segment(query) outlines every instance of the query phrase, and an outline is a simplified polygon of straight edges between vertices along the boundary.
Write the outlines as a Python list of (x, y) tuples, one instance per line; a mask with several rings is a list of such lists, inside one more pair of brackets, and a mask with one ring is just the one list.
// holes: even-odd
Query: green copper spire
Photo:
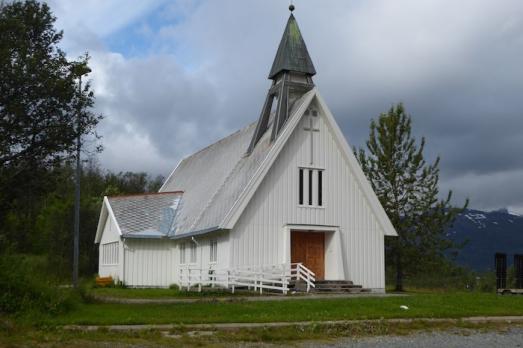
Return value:
[(269, 75), (269, 79), (273, 79), (280, 71), (291, 71), (303, 73), (313, 76), (316, 72), (295, 18), (292, 13), (289, 18), (275, 58)]

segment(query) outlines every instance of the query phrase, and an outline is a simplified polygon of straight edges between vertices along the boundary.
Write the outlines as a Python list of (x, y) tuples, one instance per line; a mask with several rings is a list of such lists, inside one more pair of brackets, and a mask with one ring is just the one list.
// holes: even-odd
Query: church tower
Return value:
[(291, 13), (280, 43), (271, 69), (268, 78), (272, 80), (272, 84), (269, 90), (255, 131), (247, 152), (250, 154), (260, 139), (270, 127), (271, 129), (271, 142), (276, 138), (284, 126), (288, 118), (294, 102), (314, 87), (312, 77), (316, 72), (295, 18), (293, 14), (294, 6), (290, 4), (289, 9)]

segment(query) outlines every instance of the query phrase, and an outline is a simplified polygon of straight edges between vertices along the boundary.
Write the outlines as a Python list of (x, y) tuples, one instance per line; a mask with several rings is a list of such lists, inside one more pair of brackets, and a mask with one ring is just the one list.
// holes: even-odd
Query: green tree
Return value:
[(467, 205), (468, 200), (463, 208), (455, 208), (450, 204), (453, 192), (449, 191), (445, 199), (439, 199), (439, 157), (431, 164), (426, 162), (423, 155), (425, 138), (418, 144), (411, 134), (411, 119), (401, 103), (381, 115), (377, 121), (371, 120), (369, 139), (366, 143), (367, 151), (360, 149), (357, 156), (361, 166), (398, 234), (397, 238), (387, 239), (387, 256), (395, 268), (396, 278), (396, 291), (403, 291), (403, 281), (405, 272), (419, 270), (420, 267), (443, 260), (445, 251), (458, 247), (445, 237), (445, 230), (452, 224), (456, 217)]
[[(48, 263), (51, 269), (49, 273), (63, 279), (69, 277), (72, 261), (72, 255), (71, 251), (74, 207), (74, 167), (68, 163), (62, 166), (53, 168), (51, 176), (59, 184), (39, 201), (39, 207), (35, 224), (32, 231), (32, 252), (38, 254), (46, 254)], [(82, 222), (80, 228), (80, 275), (92, 275), (97, 271), (98, 261), (98, 249), (94, 242), (102, 201), (104, 195), (110, 196), (150, 192), (149, 188), (157, 186), (159, 179), (150, 178), (144, 173), (125, 172), (116, 174), (104, 171), (100, 168), (96, 161), (91, 158), (83, 167), (81, 180), (82, 184), (81, 211)], [(23, 217), (13, 213), (12, 223), (23, 222)]]
[[(87, 67), (88, 55), (77, 61), (68, 61), (64, 53), (58, 46), (63, 34), (54, 28), (55, 18), (46, 4), (30, 0), (26, 1), (0, 2), (0, 223), (9, 218), (14, 232), (9, 236), (5, 236), (6, 230), (0, 225), (0, 235), (4, 233), (2, 240), (14, 240), (19, 248), (26, 249), (30, 243), (28, 235), (35, 223), (41, 197), (45, 196), (57, 184), (50, 175), (53, 167), (59, 166), (74, 153), (76, 136), (80, 134), (84, 136), (94, 134), (95, 128), (101, 117), (91, 111), (94, 101), (94, 96), (89, 83), (85, 83), (80, 91), (77, 71), (79, 67)], [(80, 116), (79, 127), (76, 123)]]

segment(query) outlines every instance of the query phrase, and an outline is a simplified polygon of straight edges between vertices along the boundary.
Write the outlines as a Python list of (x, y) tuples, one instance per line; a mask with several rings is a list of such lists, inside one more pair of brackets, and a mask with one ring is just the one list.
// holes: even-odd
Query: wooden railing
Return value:
[(315, 288), (315, 273), (306, 267), (301, 263), (295, 263), (291, 264), (291, 272), (294, 271), (294, 279), (297, 281), (302, 280), (304, 281), (306, 285), (307, 293), (310, 292), (311, 288)]
[(310, 289), (315, 287), (315, 274), (301, 263), (294, 263), (257, 267), (249, 267), (234, 269), (225, 269), (199, 268), (188, 266), (181, 266), (179, 270), (179, 286), (188, 290), (196, 286), (200, 292), (203, 286), (212, 287), (220, 287), (230, 289), (234, 293), (236, 287), (244, 287), (262, 294), (264, 290), (280, 291), (284, 294), (287, 294), (289, 290), (289, 283), (293, 281), (303, 281), (306, 285), (307, 293)]

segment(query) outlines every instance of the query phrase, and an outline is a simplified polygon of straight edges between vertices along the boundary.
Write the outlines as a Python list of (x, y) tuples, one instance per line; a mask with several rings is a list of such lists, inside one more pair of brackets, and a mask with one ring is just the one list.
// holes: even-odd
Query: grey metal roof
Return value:
[(311, 76), (316, 74), (316, 72), (313, 64), (295, 18), (292, 13), (291, 13), (279, 46), (269, 75), (269, 79), (273, 79), (280, 71), (292, 71), (299, 72), (311, 75)]
[[(223, 220), (267, 156), (273, 144), (270, 140), (270, 126), (249, 156), (245, 155), (257, 123), (253, 123), (248, 126), (182, 160), (176, 169), (163, 185), (161, 191), (184, 191), (182, 202), (176, 213), (174, 239), (186, 234), (219, 229)], [(303, 98), (294, 104), (292, 115), (303, 102)]]
[(166, 231), (162, 231), (162, 223), (165, 223), (166, 217), (171, 219), (170, 225), (172, 223), (176, 212), (166, 214), (173, 206), (176, 211), (176, 206), (181, 206), (178, 204), (183, 194), (182, 192), (165, 192), (161, 193), (157, 193), (138, 195), (118, 196), (108, 197), (109, 204), (114, 214), (123, 236), (130, 238), (134, 237), (149, 238), (159, 238), (167, 235)]

